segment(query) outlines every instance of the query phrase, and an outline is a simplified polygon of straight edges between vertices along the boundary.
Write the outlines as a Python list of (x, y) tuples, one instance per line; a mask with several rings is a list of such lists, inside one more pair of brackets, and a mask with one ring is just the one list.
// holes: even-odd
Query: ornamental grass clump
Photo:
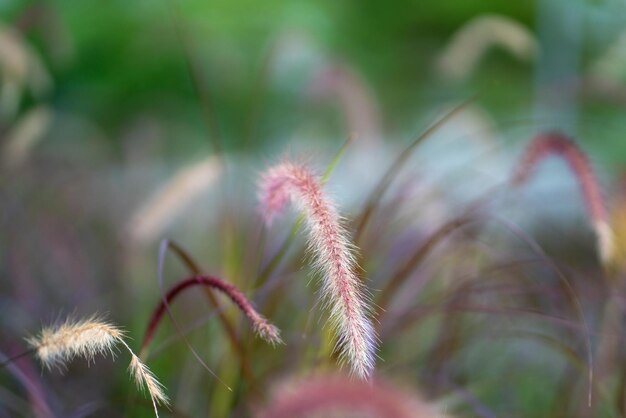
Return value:
[(87, 319), (78, 321), (66, 320), (63, 324), (43, 328), (39, 334), (27, 340), (41, 362), (46, 368), (62, 367), (77, 357), (82, 357), (91, 362), (96, 356), (110, 354), (114, 357), (114, 350), (118, 344), (128, 350), (131, 356), (129, 371), (139, 389), (146, 389), (151, 399), (155, 414), (158, 418), (157, 405), (169, 406), (169, 402), (162, 385), (147, 367), (135, 354), (124, 340), (124, 333), (120, 329), (96, 316)]
[(309, 234), (309, 248), (314, 257), (314, 265), (321, 274), (322, 279), (321, 292), (330, 310), (330, 321), (338, 335), (337, 344), (342, 362), (347, 362), (354, 374), (365, 379), (370, 375), (375, 365), (376, 337), (370, 318), (369, 300), (366, 296), (363, 285), (355, 271), (357, 267), (354, 254), (355, 250), (341, 224), (339, 215), (333, 202), (327, 197), (322, 189), (320, 178), (312, 173), (306, 166), (289, 162), (284, 162), (269, 169), (262, 176), (260, 184), (261, 211), (268, 225), (290, 199), (303, 213)]

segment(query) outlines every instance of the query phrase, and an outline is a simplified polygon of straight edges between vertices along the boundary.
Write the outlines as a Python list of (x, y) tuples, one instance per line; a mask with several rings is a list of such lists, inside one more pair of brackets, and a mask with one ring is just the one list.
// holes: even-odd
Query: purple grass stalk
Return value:
[(55, 418), (56, 416), (52, 409), (36, 372), (32, 364), (26, 359), (21, 358), (30, 355), (36, 350), (32, 349), (10, 357), (0, 351), (0, 359), (1, 363), (0, 368), (5, 367), (25, 389), (28, 395), (32, 409), (33, 414), (38, 418)]
[(343, 376), (317, 376), (298, 382), (291, 382), (276, 390), (269, 405), (255, 415), (259, 418), (278, 418), (330, 416), (363, 416), (383, 418), (427, 418), (436, 417), (445, 418), (443, 414), (430, 405), (422, 401), (412, 394), (378, 381), (364, 381), (356, 380)]
[[(282, 343), (279, 330), (254, 309), (251, 303), (241, 291), (233, 285), (215, 277), (196, 275), (178, 282), (168, 290), (165, 296), (165, 301), (169, 304), (183, 291), (188, 288), (196, 286), (202, 286), (217, 290), (228, 296), (238, 307), (242, 312), (252, 323), (255, 332), (262, 338), (272, 344), (278, 344)], [(145, 333), (141, 347), (142, 351), (147, 347), (153, 338), (157, 328), (167, 307), (162, 299), (153, 312)]]
[(338, 335), (337, 346), (340, 350), (341, 361), (349, 364), (352, 372), (360, 377), (365, 378), (370, 375), (375, 365), (376, 335), (370, 320), (370, 307), (361, 282), (355, 271), (357, 267), (354, 254), (354, 247), (350, 242), (333, 203), (326, 196), (321, 187), (320, 178), (312, 173), (306, 166), (285, 162), (267, 170), (262, 177), (260, 185), (261, 211), (267, 223), (271, 223), (273, 218), (291, 199), (303, 213), (309, 232), (309, 247), (315, 258), (314, 266), (322, 273), (322, 294), (330, 309), (330, 321)]
[(609, 262), (613, 256), (614, 248), (614, 238), (610, 225), (608, 212), (597, 180), (591, 165), (585, 153), (578, 147), (574, 141), (558, 132), (550, 132), (537, 135), (528, 147), (518, 166), (511, 180), (511, 185), (520, 186), (527, 182), (537, 165), (545, 158), (553, 154), (562, 158), (567, 162), (579, 185), (587, 210), (589, 218), (596, 235), (598, 252), (603, 263)]

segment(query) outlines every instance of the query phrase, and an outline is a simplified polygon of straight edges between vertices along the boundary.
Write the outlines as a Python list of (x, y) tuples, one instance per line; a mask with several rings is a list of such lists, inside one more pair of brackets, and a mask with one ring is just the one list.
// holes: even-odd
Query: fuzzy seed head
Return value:
[(69, 319), (61, 325), (44, 328), (39, 335), (28, 339), (29, 344), (36, 350), (37, 356), (45, 367), (49, 368), (53, 366), (62, 367), (76, 357), (83, 357), (92, 362), (95, 356), (109, 353), (113, 356), (116, 345), (120, 344), (130, 352), (131, 358), (129, 370), (139, 388), (146, 388), (151, 398), (156, 416), (158, 418), (157, 404), (168, 405), (168, 400), (164, 392), (164, 388), (146, 366), (138, 358), (124, 340), (124, 333), (117, 327), (96, 316), (80, 321), (73, 321)]
[(314, 257), (314, 265), (321, 274), (322, 280), (321, 291), (330, 313), (330, 321), (336, 330), (338, 337), (337, 342), (342, 362), (348, 363), (354, 374), (364, 378), (369, 376), (375, 365), (376, 337), (370, 318), (369, 302), (361, 282), (355, 272), (357, 266), (354, 254), (354, 246), (350, 243), (347, 233), (341, 224), (339, 215), (333, 203), (322, 190), (320, 179), (305, 166), (286, 162), (269, 169), (262, 177), (260, 185), (260, 197), (262, 214), (268, 224), (290, 200), (304, 213), (309, 235), (309, 248)]
[(129, 371), (134, 380), (137, 387), (146, 390), (154, 403), (167, 406), (169, 402), (168, 398), (165, 394), (163, 385), (158, 381), (154, 375), (140, 359), (133, 353), (131, 356), (131, 361), (129, 365)]
[(54, 366), (61, 367), (76, 357), (82, 357), (92, 362), (96, 355), (113, 354), (113, 350), (116, 344), (122, 340), (123, 332), (111, 324), (96, 317), (80, 321), (74, 321), (68, 320), (61, 325), (44, 328), (38, 336), (28, 339), (28, 343), (36, 350), (37, 356), (45, 367), (50, 368)]
[(300, 381), (287, 381), (274, 390), (269, 403), (265, 408), (257, 412), (255, 416), (259, 418), (326, 417), (367, 417), (390, 418), (443, 418), (448, 417), (432, 405), (425, 402), (413, 393), (377, 380), (367, 381), (352, 379), (342, 375), (331, 376), (310, 376)]
[(280, 336), (280, 331), (277, 327), (270, 323), (263, 317), (259, 315), (259, 318), (257, 318), (253, 321), (253, 325), (255, 333), (261, 338), (271, 344), (275, 346), (275, 345), (284, 344)]

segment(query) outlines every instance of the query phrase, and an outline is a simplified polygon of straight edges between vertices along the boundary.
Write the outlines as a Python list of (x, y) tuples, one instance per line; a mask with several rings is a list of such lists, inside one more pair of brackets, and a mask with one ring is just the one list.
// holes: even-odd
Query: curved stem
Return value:
[(256, 332), (271, 342), (279, 342), (279, 338), (276, 329), (267, 322), (252, 306), (246, 297), (233, 285), (215, 277), (209, 276), (196, 275), (189, 278), (181, 280), (168, 290), (163, 300), (161, 300), (153, 312), (145, 333), (143, 341), (141, 345), (141, 351), (144, 352), (153, 338), (157, 328), (166, 310), (166, 304), (170, 304), (181, 292), (190, 287), (199, 286), (219, 291), (227, 295), (252, 322)]

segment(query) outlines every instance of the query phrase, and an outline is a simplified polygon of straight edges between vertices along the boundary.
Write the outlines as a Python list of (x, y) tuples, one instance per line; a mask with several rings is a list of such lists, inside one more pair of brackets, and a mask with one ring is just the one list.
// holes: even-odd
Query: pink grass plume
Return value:
[(422, 400), (417, 394), (375, 379), (371, 381), (354, 380), (342, 375), (310, 376), (303, 379), (285, 382), (274, 390), (268, 405), (258, 411), (254, 417), (261, 418), (322, 417), (363, 417), (394, 418), (444, 418), (449, 417), (433, 405)]
[(558, 156), (565, 160), (578, 182), (592, 226), (596, 235), (598, 252), (602, 263), (609, 263), (614, 253), (614, 239), (609, 220), (608, 212), (597, 180), (590, 163), (584, 152), (578, 147), (574, 141), (558, 132), (549, 132), (537, 135), (528, 147), (518, 166), (511, 180), (513, 186), (519, 186), (527, 181), (539, 163), (547, 156), (554, 155)]
[(337, 343), (341, 361), (348, 363), (353, 373), (363, 379), (370, 375), (375, 365), (376, 337), (370, 318), (369, 302), (361, 282), (355, 271), (357, 267), (354, 255), (354, 246), (350, 243), (346, 230), (342, 227), (338, 213), (333, 203), (322, 190), (320, 178), (311, 172), (306, 166), (289, 162), (284, 162), (269, 169), (262, 176), (260, 184), (261, 211), (268, 225), (288, 202), (292, 201), (303, 213), (308, 229), (310, 250), (314, 256), (314, 264), (322, 276), (321, 293), (330, 310), (330, 322), (335, 329), (338, 336)]

